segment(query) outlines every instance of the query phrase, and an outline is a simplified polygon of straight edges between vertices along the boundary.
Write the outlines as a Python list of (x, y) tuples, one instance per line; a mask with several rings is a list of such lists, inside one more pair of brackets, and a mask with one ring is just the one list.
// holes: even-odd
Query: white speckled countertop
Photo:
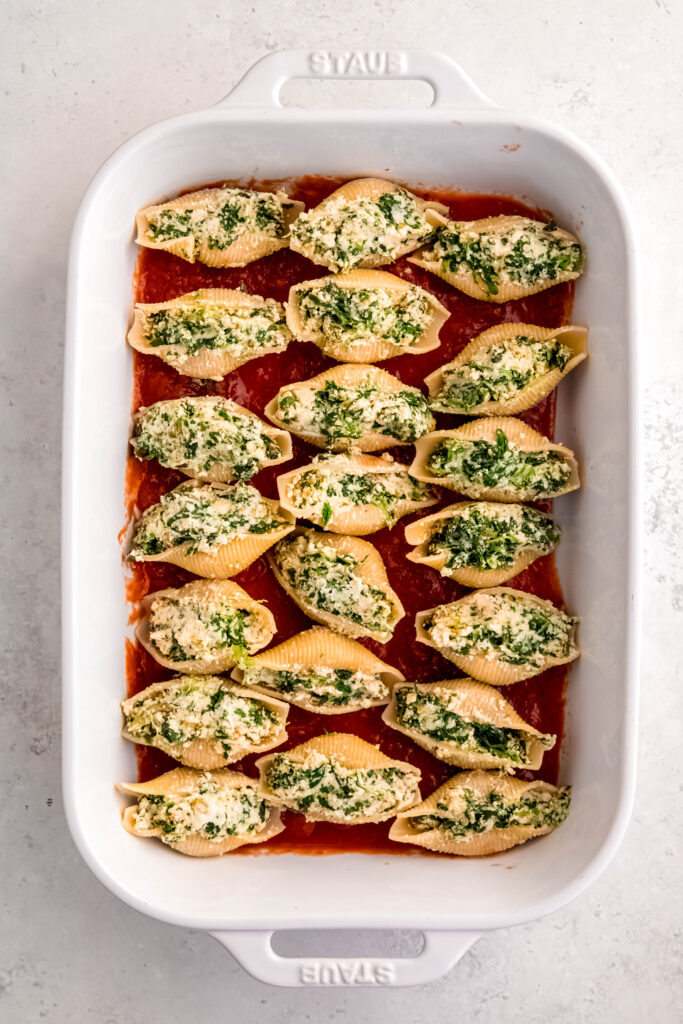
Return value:
[[(2, 9), (3, 122), (8, 146), (3, 170), (5, 205), (3, 296), (1, 471), (4, 509), (0, 522), (3, 585), (2, 816), (3, 927), (0, 937), (0, 1018), (10, 1024), (77, 1021), (116, 1024), (217, 1022), (354, 1020), (413, 1024), (434, 1016), (510, 1024), (628, 1024), (648, 1018), (666, 1024), (681, 1019), (681, 814), (675, 798), (680, 786), (680, 638), (683, 631), (683, 553), (679, 509), (683, 479), (683, 324), (680, 220), (683, 6), (678, 0), (525, 0), (516, 6), (501, 0), (299, 0), (234, 2), (18, 0)], [(635, 811), (625, 842), (603, 877), (583, 896), (548, 919), (481, 938), (450, 975), (421, 990), (276, 991), (249, 978), (211, 937), (156, 923), (121, 904), (92, 877), (73, 846), (62, 813), (59, 774), (59, 447), (65, 268), (68, 238), (77, 205), (90, 178), (113, 149), (138, 130), (166, 116), (207, 106), (221, 97), (254, 60), (265, 52), (292, 46), (367, 48), (402, 47), (434, 45), (460, 60), (484, 91), (510, 108), (529, 111), (568, 127), (594, 146), (622, 177), (639, 223), (642, 262), (645, 419), (645, 628), (640, 773)], [(419, 103), (421, 88), (402, 84), (294, 84), (287, 88), (290, 102)], [(384, 937), (367, 938), (362, 951), (387, 952)]]

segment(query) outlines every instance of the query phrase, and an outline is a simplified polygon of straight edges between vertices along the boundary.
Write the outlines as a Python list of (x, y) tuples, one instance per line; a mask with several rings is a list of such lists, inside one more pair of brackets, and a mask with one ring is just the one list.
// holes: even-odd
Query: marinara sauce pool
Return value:
[[(498, 304), (471, 299), (403, 258), (385, 269), (433, 293), (452, 315), (440, 331), (441, 347), (421, 356), (403, 355), (378, 364), (408, 385), (424, 388), (424, 377), (453, 358), (474, 336), (501, 322), (521, 322), (554, 328), (571, 322), (574, 283), (561, 284), (524, 299)], [(455, 600), (468, 591), (429, 568), (406, 561), (405, 525), (459, 499), (454, 492), (443, 490), (439, 505), (400, 520), (392, 530), (383, 530), (365, 538), (377, 547), (406, 612), (387, 645), (368, 640), (360, 641), (411, 681), (426, 682), (452, 678), (459, 674), (452, 664), (415, 639), (414, 618), (419, 610)], [(133, 411), (159, 401), (196, 395), (221, 395), (263, 417), (263, 409), (283, 385), (310, 378), (335, 364), (311, 344), (294, 341), (285, 352), (253, 360), (217, 382), (185, 377), (156, 357), (133, 352)], [(140, 248), (134, 280), (134, 301), (148, 303), (165, 301), (201, 288), (236, 288), (284, 302), (293, 283), (325, 275), (328, 271), (287, 248), (242, 268), (218, 269), (186, 262), (163, 251)], [(323, 732), (352, 732), (379, 746), (389, 757), (414, 763), (422, 772), (421, 792), (424, 798), (453, 774), (454, 770), (381, 722), (382, 707), (332, 717), (314, 714), (291, 705), (285, 749)], [(243, 848), (242, 853), (297, 852), (312, 854), (355, 852), (430, 855), (387, 839), (391, 822), (358, 826), (306, 822), (302, 815), (284, 812), (285, 831), (262, 846)], [(519, 771), (518, 776), (556, 783), (564, 712), (564, 690), (568, 668), (563, 666), (505, 688), (504, 695), (524, 719), (540, 731), (558, 736), (555, 748), (545, 753), (539, 772)], [(313, 624), (276, 583), (263, 557), (234, 579), (254, 598), (265, 601), (279, 626), (273, 646)], [(469, 220), (504, 214), (518, 214), (542, 220), (543, 213), (508, 197), (409, 187), (416, 194), (448, 205), (452, 219)], [(129, 455), (126, 477), (126, 506), (129, 517), (135, 509), (144, 510), (186, 477), (153, 461), (141, 462)], [(136, 616), (136, 605), (146, 594), (168, 587), (178, 587), (195, 577), (164, 563), (138, 563), (131, 566), (126, 593)], [(561, 606), (564, 601), (552, 554), (537, 561), (505, 585), (539, 595)], [(290, 196), (313, 208), (346, 179), (307, 176), (295, 179), (254, 182), (251, 186), (272, 191), (284, 187)], [(127, 696), (172, 675), (138, 645), (126, 641)], [(263, 470), (250, 481), (267, 497), (277, 497), (276, 476), (308, 462), (319, 451), (293, 437), (294, 458), (284, 466)], [(554, 439), (555, 392), (519, 418), (549, 438)], [(148, 780), (177, 764), (156, 748), (138, 746), (139, 780)], [(254, 754), (228, 767), (254, 775)], [(397, 460), (409, 464), (414, 448), (407, 446), (389, 450)], [(463, 418), (438, 414), (438, 430), (458, 425)], [(549, 511), (550, 501), (537, 506)]]

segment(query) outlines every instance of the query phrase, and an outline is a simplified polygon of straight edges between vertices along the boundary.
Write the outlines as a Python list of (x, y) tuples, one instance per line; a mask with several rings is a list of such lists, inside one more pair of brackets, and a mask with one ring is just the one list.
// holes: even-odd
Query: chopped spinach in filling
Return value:
[(162, 657), (173, 662), (219, 661), (230, 655), (239, 663), (246, 659), (249, 653), (265, 643), (267, 636), (260, 621), (249, 611), (235, 606), (226, 601), (206, 600), (181, 595), (174, 597), (158, 597), (152, 603), (149, 615), (149, 641)]
[[(428, 691), (417, 686), (411, 689), (399, 688), (396, 698), (396, 719), (401, 726), (440, 743), (451, 743), (465, 751), (484, 754), (514, 762), (522, 767), (529, 763), (528, 748), (529, 735), (518, 729), (497, 727), (488, 723), (465, 718), (450, 706), (455, 703), (452, 694), (445, 690), (440, 693), (434, 689)], [(547, 748), (553, 745), (553, 736), (543, 736), (538, 739)]]
[(288, 700), (304, 700), (317, 707), (364, 707), (389, 698), (389, 689), (378, 674), (370, 674), (349, 669), (317, 667), (297, 667), (290, 670), (267, 669), (254, 666), (245, 669), (243, 680), (245, 686), (258, 686), (267, 689)]
[(435, 646), (447, 648), (449, 652), (461, 656), (480, 656), (512, 665), (541, 669), (547, 658), (558, 659), (568, 658), (575, 651), (574, 632), (578, 620), (551, 606), (546, 607), (516, 594), (475, 592), (471, 597), (449, 605), (440, 606), (423, 623), (423, 628), (430, 634)]
[(391, 622), (395, 609), (383, 591), (364, 582), (359, 572), (362, 564), (350, 554), (345, 554), (326, 544), (324, 534), (312, 536), (297, 536), (283, 539), (276, 547), (275, 554), (280, 571), (300, 599), (321, 611), (350, 622), (370, 631), (386, 632), (393, 629)]
[(146, 696), (133, 696), (122, 703), (126, 732), (135, 740), (156, 746), (183, 747), (194, 741), (205, 740), (215, 741), (216, 746), (228, 761), (234, 749), (261, 745), (277, 734), (281, 724), (277, 714), (256, 697), (248, 697), (237, 695), (226, 681), (216, 676), (190, 676), (179, 677), (169, 682), (168, 687)]
[(258, 491), (248, 484), (239, 483), (229, 487), (212, 484), (199, 485), (191, 481), (161, 496), (160, 502), (145, 510), (136, 525), (129, 554), (131, 560), (142, 560), (177, 547), (183, 548), (186, 555), (209, 552), (237, 538), (252, 534), (268, 533), (287, 525), (285, 521), (275, 516)]
[(523, 225), (503, 225), (492, 231), (479, 232), (468, 228), (467, 224), (452, 221), (437, 232), (432, 251), (443, 272), (458, 274), (471, 274), (475, 282), (490, 295), (497, 295), (501, 285), (516, 284), (526, 286), (544, 285), (556, 281), (561, 274), (581, 272), (584, 256), (581, 244), (556, 235), (557, 226), (553, 221), (547, 224), (527, 219)]
[(245, 785), (228, 788), (220, 785), (206, 772), (200, 776), (196, 791), (183, 796), (155, 795), (139, 796), (135, 815), (135, 825), (140, 831), (156, 830), (162, 842), (173, 845), (194, 835), (214, 842), (232, 836), (242, 836), (258, 834), (265, 826), (269, 815), (267, 803), (257, 792), (254, 786)]
[(405, 468), (398, 466), (395, 472), (382, 473), (343, 471), (325, 465), (327, 455), (314, 459), (315, 467), (302, 472), (290, 490), (290, 497), (293, 503), (302, 513), (326, 526), (332, 516), (346, 509), (369, 505), (379, 509), (387, 526), (393, 526), (400, 516), (400, 503), (405, 502), (415, 502), (428, 501), (431, 495), (429, 487), (411, 478)]
[(505, 433), (498, 429), (495, 441), (446, 438), (439, 442), (428, 457), (427, 468), (435, 477), (446, 477), (456, 483), (463, 493), (477, 497), (492, 489), (503, 491), (512, 496), (527, 494), (536, 499), (553, 497), (564, 489), (571, 475), (571, 464), (563, 453), (552, 450), (525, 451), (509, 441)]
[(298, 309), (305, 327), (314, 330), (324, 339), (350, 346), (376, 341), (389, 343), (400, 348), (410, 348), (420, 340), (431, 323), (432, 317), (428, 295), (415, 286), (400, 294), (380, 288), (345, 288), (333, 282), (321, 287), (298, 291)]
[(182, 399), (158, 402), (145, 410), (137, 421), (131, 444), (137, 457), (141, 459), (157, 459), (163, 466), (180, 469), (194, 475), (208, 473), (214, 466), (229, 467), (236, 480), (249, 480), (266, 462), (280, 458), (280, 447), (265, 433), (256, 419), (235, 413), (233, 403), (221, 397), (187, 397)]
[(467, 788), (461, 793), (465, 803), (464, 809), (453, 813), (446, 804), (437, 804), (437, 812), (408, 818), (408, 824), (417, 833), (437, 830), (447, 839), (463, 839), (495, 829), (503, 829), (515, 826), (522, 826), (540, 829), (554, 829), (564, 822), (568, 814), (571, 796), (571, 787), (562, 787), (555, 793), (529, 791), (513, 802), (495, 791), (483, 796)]
[(520, 335), (495, 344), (485, 351), (460, 366), (444, 371), (441, 391), (430, 403), (431, 408), (440, 411), (466, 414), (485, 404), (507, 402), (516, 397), (523, 389), (554, 370), (563, 371), (573, 356), (571, 350), (556, 337), (545, 340), (533, 339)]
[(282, 391), (278, 396), (278, 415), (286, 425), (321, 435), (331, 441), (342, 439), (352, 441), (360, 438), (367, 433), (376, 433), (388, 436), (404, 443), (411, 443), (430, 430), (434, 422), (426, 398), (421, 392), (407, 388), (397, 392), (384, 391), (371, 381), (355, 387), (343, 386), (329, 379), (323, 387), (308, 393), (294, 389)]
[(160, 209), (149, 216), (148, 241), (162, 243), (191, 236), (194, 240), (195, 255), (203, 243), (207, 243), (209, 249), (225, 250), (247, 232), (259, 232), (274, 238), (283, 238), (288, 234), (283, 210), (292, 205), (280, 195), (244, 189), (226, 187), (214, 190), (207, 196), (202, 198), (199, 205), (192, 205), (185, 209), (178, 207)]
[(334, 200), (321, 210), (314, 210), (301, 214), (292, 225), (290, 233), (294, 246), (314, 261), (322, 264), (334, 271), (347, 271), (357, 266), (391, 262), (404, 250), (416, 247), (430, 236), (433, 230), (413, 195), (401, 188), (374, 198), (347, 199), (343, 197)]
[(437, 520), (426, 546), (426, 555), (443, 557), (446, 561), (440, 570), (443, 575), (450, 575), (454, 569), (474, 568), (482, 571), (511, 568), (519, 556), (530, 550), (546, 555), (559, 543), (560, 531), (553, 521), (536, 510), (523, 506), (503, 506), (499, 508), (484, 504), (474, 504), (447, 519)]
[(346, 768), (334, 759), (313, 754), (303, 763), (293, 760), (284, 753), (276, 755), (266, 772), (265, 780), (270, 790), (290, 808), (313, 817), (326, 817), (342, 821), (362, 817), (385, 815), (397, 810), (416, 794), (417, 778), (414, 772), (395, 766), (383, 768)]
[(226, 351), (234, 358), (253, 357), (267, 353), (284, 351), (292, 337), (285, 321), (284, 306), (272, 299), (264, 299), (258, 307), (237, 302), (205, 302), (196, 296), (189, 304), (144, 313), (143, 333), (146, 341), (152, 348), (165, 347), (164, 359), (177, 369), (181, 369), (188, 359), (206, 351)]

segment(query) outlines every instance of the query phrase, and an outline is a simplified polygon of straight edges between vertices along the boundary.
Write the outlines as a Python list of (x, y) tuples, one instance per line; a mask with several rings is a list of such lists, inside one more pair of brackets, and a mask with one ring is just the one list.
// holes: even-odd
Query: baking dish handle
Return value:
[(273, 950), (271, 942), (274, 932), (258, 931), (231, 931), (211, 932), (248, 973), (258, 980), (271, 985), (285, 987), (398, 987), (427, 984), (441, 977), (457, 963), (482, 933), (474, 931), (424, 931), (424, 946), (417, 956), (406, 958), (380, 957), (339, 958), (335, 957), (282, 957)]
[(268, 54), (257, 61), (219, 104), (233, 107), (264, 108), (281, 107), (280, 90), (289, 79), (420, 80), (431, 84), (434, 94), (432, 106), (477, 109), (494, 107), (493, 103), (484, 95), (460, 66), (446, 54), (428, 49), (408, 49), (383, 51), (330, 51), (284, 50)]

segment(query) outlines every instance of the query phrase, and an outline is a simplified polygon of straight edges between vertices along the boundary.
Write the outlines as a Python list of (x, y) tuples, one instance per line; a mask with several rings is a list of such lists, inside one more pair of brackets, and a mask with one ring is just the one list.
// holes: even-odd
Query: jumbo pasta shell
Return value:
[[(315, 626), (252, 658), (249, 668), (295, 671), (305, 668), (320, 669), (345, 669), (379, 676), (388, 689), (404, 678), (399, 671), (382, 661), (356, 641), (324, 627)], [(389, 697), (360, 704), (349, 703), (339, 707), (318, 704), (301, 696), (290, 696), (268, 688), (262, 684), (256, 685), (250, 683), (248, 689), (284, 700), (317, 714), (333, 715), (345, 714), (363, 707), (381, 706), (386, 703)], [(232, 671), (232, 677), (242, 684), (245, 672), (240, 666)]]
[[(420, 770), (410, 763), (389, 758), (377, 747), (353, 734), (345, 733), (327, 733), (308, 740), (292, 749), (282, 752), (291, 761), (305, 765), (308, 758), (316, 754), (332, 760), (343, 768), (352, 770), (397, 768), (404, 771), (412, 784), (406, 797), (399, 805), (399, 810), (410, 807), (419, 797)], [(268, 785), (267, 774), (276, 754), (269, 754), (255, 761), (260, 776), (259, 791), (267, 799), (277, 805), (286, 806), (285, 800), (277, 795)], [(399, 812), (394, 808), (386, 813), (355, 816), (348, 824), (365, 824), (387, 820)], [(330, 820), (330, 816), (316, 815), (306, 812), (307, 820)]]
[[(366, 430), (360, 438), (330, 438), (307, 427), (298, 427), (296, 423), (286, 423), (281, 416), (278, 403), (283, 393), (295, 393), (303, 400), (312, 393), (323, 389), (329, 381), (340, 387), (358, 388), (365, 384), (372, 384), (387, 395), (404, 391), (423, 397), (419, 389), (406, 386), (394, 376), (376, 366), (360, 364), (340, 364), (329, 369), (308, 380), (283, 387), (265, 408), (265, 415), (275, 424), (314, 446), (339, 451), (355, 448), (362, 452), (372, 452), (412, 443), (411, 441), (402, 441), (391, 435)], [(427, 419), (427, 429), (431, 429), (436, 422), (430, 413)]]
[(365, 584), (382, 591), (393, 611), (385, 630), (370, 629), (343, 617), (319, 609), (299, 593), (291, 584), (281, 570), (278, 558), (279, 554), (277, 547), (268, 557), (269, 563), (279, 584), (305, 614), (315, 621), (352, 638), (369, 637), (381, 643), (388, 642), (397, 624), (406, 614), (399, 597), (390, 585), (385, 566), (380, 554), (372, 544), (357, 537), (322, 533), (312, 530), (297, 528), (295, 535), (317, 540), (326, 547), (333, 549), (336, 553), (353, 557), (358, 564), (358, 571), (353, 574)]
[[(179, 361), (177, 357), (178, 345), (151, 345), (147, 336), (148, 317), (152, 314), (167, 310), (197, 310), (207, 305), (224, 307), (226, 314), (259, 309), (280, 306), (273, 301), (235, 289), (201, 289), (164, 302), (149, 304), (137, 303), (135, 307), (134, 320), (127, 339), (132, 348), (144, 354), (157, 356), (185, 376), (219, 381), (234, 370), (252, 360), (268, 354), (283, 352), (291, 339), (291, 334), (283, 323), (282, 338), (274, 344), (244, 351), (236, 356), (229, 346), (202, 350)], [(285, 307), (281, 307), (283, 316)]]
[[(394, 687), (391, 699), (382, 716), (386, 725), (400, 732), (437, 758), (447, 763), (465, 769), (494, 769), (510, 771), (520, 768), (536, 770), (540, 767), (545, 750), (554, 747), (556, 736), (546, 737), (522, 719), (510, 704), (495, 688), (468, 678), (428, 683), (399, 683)], [(520, 732), (526, 746), (526, 759), (523, 764), (517, 760), (466, 748), (453, 741), (439, 741), (416, 729), (402, 725), (397, 715), (397, 701), (401, 693), (413, 690), (423, 694), (447, 695), (448, 709), (466, 720)]]
[[(414, 201), (417, 212), (423, 215), (428, 226), (435, 228), (444, 223), (448, 208), (444, 205), (435, 201), (423, 200), (396, 183), (378, 178), (362, 178), (347, 182), (334, 191), (312, 210), (303, 215), (305, 220), (315, 220), (317, 216), (325, 215), (341, 201), (352, 202), (358, 200), (376, 200), (388, 193), (400, 193), (409, 195)], [(423, 238), (414, 233), (405, 238), (402, 243), (392, 246), (390, 251), (370, 253), (354, 265), (360, 268), (371, 268), (385, 265), (416, 249), (422, 244)], [(334, 261), (316, 253), (312, 248), (299, 238), (299, 233), (296, 229), (290, 236), (290, 247), (315, 263), (332, 268)]]
[[(549, 553), (547, 550), (536, 547), (529, 547), (520, 551), (514, 559), (513, 564), (507, 568), (489, 569), (479, 569), (469, 566), (450, 569), (446, 568), (447, 557), (444, 551), (428, 555), (428, 546), (433, 533), (443, 522), (458, 516), (473, 507), (482, 507), (487, 510), (522, 508), (508, 503), (478, 502), (464, 501), (445, 507), (438, 512), (409, 524), (405, 529), (405, 539), (410, 544), (415, 545), (414, 549), (405, 557), (412, 562), (427, 565), (461, 585), (470, 588), (485, 588), (496, 587), (517, 575), (529, 566), (538, 558)], [(551, 516), (534, 510), (538, 516), (551, 521)]]
[(517, 488), (514, 493), (497, 486), (489, 487), (469, 484), (465, 481), (457, 481), (452, 477), (435, 476), (428, 468), (428, 459), (442, 440), (450, 438), (460, 441), (485, 441), (495, 443), (498, 430), (503, 432), (509, 443), (524, 451), (556, 452), (565, 458), (571, 470), (564, 486), (552, 492), (552, 498), (580, 488), (579, 468), (573, 452), (565, 446), (553, 443), (522, 421), (511, 417), (491, 417), (471, 421), (456, 429), (435, 431), (420, 438), (415, 442), (415, 457), (409, 469), (410, 474), (421, 481), (455, 490), (469, 497), (489, 501), (511, 502), (532, 501), (544, 496), (529, 488)]
[[(291, 288), (286, 306), (287, 325), (297, 339), (310, 342), (318, 346), (324, 354), (340, 362), (355, 363), (373, 363), (405, 354), (420, 355), (438, 348), (440, 344), (439, 331), (450, 315), (449, 311), (430, 293), (393, 274), (375, 270), (354, 270), (298, 283)], [(416, 292), (427, 302), (432, 318), (416, 343), (409, 345), (397, 344), (372, 335), (366, 340), (354, 340), (351, 344), (327, 335), (323, 328), (315, 328), (308, 325), (300, 307), (300, 294), (313, 289), (322, 289), (332, 285), (350, 292), (357, 290), (382, 291), (396, 297), (396, 301), (411, 291)]]
[(545, 655), (538, 658), (538, 665), (525, 664), (517, 665), (504, 662), (493, 656), (489, 657), (478, 654), (461, 655), (445, 645), (437, 645), (424, 626), (424, 621), (441, 608), (453, 609), (454, 613), (464, 610), (474, 602), (500, 595), (511, 595), (518, 599), (526, 606), (550, 614), (559, 612), (555, 605), (535, 595), (505, 587), (496, 587), (491, 589), (474, 591), (455, 602), (418, 612), (416, 616), (416, 637), (418, 641), (439, 651), (442, 656), (456, 665), (462, 672), (476, 680), (498, 687), (512, 684), (537, 675), (549, 668), (570, 663), (580, 655), (576, 637), (578, 620), (573, 620), (568, 630), (568, 652), (566, 656)]
[[(197, 835), (193, 835), (179, 842), (167, 845), (178, 852), (189, 856), (200, 857), (220, 856), (247, 844), (256, 844), (265, 842), (284, 831), (280, 808), (269, 802), (268, 818), (261, 830), (255, 834), (229, 836), (222, 840), (209, 840)], [(176, 768), (146, 783), (118, 783), (116, 789), (121, 793), (137, 796), (151, 795), (183, 797), (195, 792), (202, 773), (189, 768)], [(223, 769), (211, 772), (211, 778), (218, 781), (222, 788), (235, 788), (243, 786), (256, 787), (255, 781), (239, 772)], [(130, 805), (122, 810), (122, 824), (125, 830), (136, 837), (158, 837), (158, 832), (137, 829), (135, 823), (135, 805)]]
[[(265, 533), (247, 533), (243, 536), (235, 538), (209, 552), (188, 552), (187, 546), (177, 545), (157, 554), (147, 555), (136, 560), (142, 561), (170, 563), (201, 577), (224, 579), (234, 576), (250, 565), (276, 543), (294, 529), (295, 518), (286, 510), (281, 508), (277, 500), (262, 498), (265, 509), (275, 518), (282, 520), (285, 524)], [(223, 489), (230, 491), (231, 485), (211, 484), (216, 493)], [(179, 487), (191, 486), (198, 481), (188, 481)]]
[[(202, 396), (198, 398), (182, 398), (158, 402), (152, 406), (139, 408), (133, 417), (132, 424), (131, 438), (135, 437), (136, 433), (145, 420), (148, 413), (158, 407), (182, 407), (183, 403), (217, 403), (221, 409), (233, 416), (242, 418), (267, 437), (279, 448), (280, 453), (278, 457), (265, 458), (259, 461), (257, 472), (264, 468), (282, 464), (292, 458), (292, 436), (286, 431), (274, 428), (246, 409), (231, 400), (215, 396)], [(215, 462), (206, 470), (198, 466), (191, 467), (182, 459), (167, 459), (160, 463), (168, 468), (176, 469), (191, 478), (206, 482), (218, 482), (229, 483), (235, 480), (234, 464)], [(134, 451), (135, 457), (139, 459), (142, 457)]]
[(289, 246), (287, 230), (304, 208), (304, 204), (290, 199), (284, 192), (264, 193), (277, 199), (282, 205), (285, 233), (281, 238), (258, 230), (245, 232), (224, 248), (212, 248), (207, 238), (200, 235), (197, 246), (195, 234), (165, 241), (153, 241), (148, 237), (152, 218), (162, 211), (203, 209), (226, 197), (229, 191), (241, 192), (254, 190), (215, 188), (187, 193), (168, 202), (143, 208), (136, 214), (137, 244), (147, 248), (164, 250), (191, 263), (198, 261), (210, 267), (240, 267)]
[[(580, 276), (582, 268), (576, 271), (559, 271), (553, 279), (544, 278), (530, 285), (513, 282), (500, 282), (495, 293), (491, 293), (480, 278), (469, 271), (452, 272), (442, 268), (442, 260), (438, 257), (431, 240), (413, 256), (409, 257), (410, 262), (434, 274), (450, 285), (472, 298), (488, 302), (501, 303), (532, 295), (563, 282), (574, 280)], [(475, 234), (484, 233), (503, 236), (539, 223), (524, 217), (503, 215), (466, 222), (461, 221), (455, 222), (462, 231)], [(547, 232), (548, 237), (569, 244), (580, 244), (578, 238), (569, 232), (557, 228)], [(445, 227), (454, 222), (442, 220), (441, 225)]]
[(154, 644), (150, 636), (150, 617), (155, 602), (165, 598), (176, 600), (191, 599), (211, 605), (231, 605), (248, 611), (263, 632), (257, 644), (249, 646), (249, 654), (253, 653), (269, 644), (277, 629), (274, 617), (264, 604), (251, 598), (239, 585), (228, 580), (193, 580), (179, 589), (167, 589), (149, 594), (142, 601), (140, 607), (142, 616), (134, 632), (138, 641), (158, 663), (164, 667), (178, 672), (194, 674), (215, 674), (224, 672), (236, 665), (237, 659), (230, 648), (204, 659), (186, 660), (172, 660), (164, 656)]
[(194, 677), (181, 675), (169, 680), (155, 683), (122, 702), (123, 721), (122, 737), (138, 745), (155, 747), (172, 757), (183, 765), (193, 769), (210, 770), (224, 767), (239, 760), (246, 755), (274, 749), (287, 739), (286, 723), (290, 705), (267, 695), (257, 697), (250, 689), (240, 687), (221, 677), (204, 676), (200, 678), (207, 683), (215, 682), (236, 696), (258, 704), (272, 712), (277, 717), (272, 732), (264, 742), (254, 744), (246, 739), (240, 742), (239, 738), (225, 737), (231, 747), (227, 754), (220, 739), (195, 739), (183, 744), (169, 742), (162, 734), (149, 741), (130, 733), (126, 716), (125, 706), (132, 700), (139, 701), (183, 690)]
[[(562, 379), (587, 357), (588, 328), (576, 326), (566, 326), (555, 328), (546, 328), (528, 324), (508, 323), (497, 325), (485, 331), (472, 340), (452, 361), (436, 370), (425, 379), (431, 400), (430, 406), (437, 411), (474, 416), (509, 416), (516, 415), (531, 408), (552, 392)], [(439, 403), (439, 397), (444, 387), (444, 374), (457, 369), (478, 358), (492, 347), (518, 337), (526, 337), (536, 341), (546, 341), (557, 338), (573, 354), (563, 369), (554, 368), (536, 378), (509, 400), (483, 403), (467, 410), (451, 407), (446, 403)]]
[[(334, 499), (322, 503), (298, 504), (295, 497), (297, 486), (306, 473), (313, 470), (340, 476), (347, 473), (356, 473), (365, 477), (374, 477), (381, 481), (381, 477), (398, 472), (405, 475), (408, 486), (412, 482), (406, 466), (395, 461), (387, 454), (377, 457), (352, 451), (319, 461), (313, 462), (281, 475), (276, 479), (281, 507), (289, 511), (296, 517), (304, 518), (330, 532), (356, 536), (364, 536), (393, 525), (404, 516), (437, 503), (438, 497), (429, 496), (419, 500), (409, 498), (399, 499), (393, 508), (389, 519), (381, 508), (372, 503), (335, 508)], [(323, 514), (324, 504), (330, 505), (331, 513), (328, 517)]]
[(504, 851), (529, 840), (553, 831), (553, 826), (534, 827), (517, 825), (454, 839), (445, 838), (438, 829), (421, 832), (414, 831), (410, 826), (411, 819), (438, 812), (461, 792), (466, 789), (485, 798), (492, 792), (514, 801), (529, 792), (548, 793), (559, 793), (558, 788), (547, 783), (539, 781), (528, 782), (500, 773), (475, 770), (457, 774), (423, 801), (398, 815), (389, 832), (389, 838), (397, 842), (409, 843), (439, 853), (463, 856), (483, 856)]

